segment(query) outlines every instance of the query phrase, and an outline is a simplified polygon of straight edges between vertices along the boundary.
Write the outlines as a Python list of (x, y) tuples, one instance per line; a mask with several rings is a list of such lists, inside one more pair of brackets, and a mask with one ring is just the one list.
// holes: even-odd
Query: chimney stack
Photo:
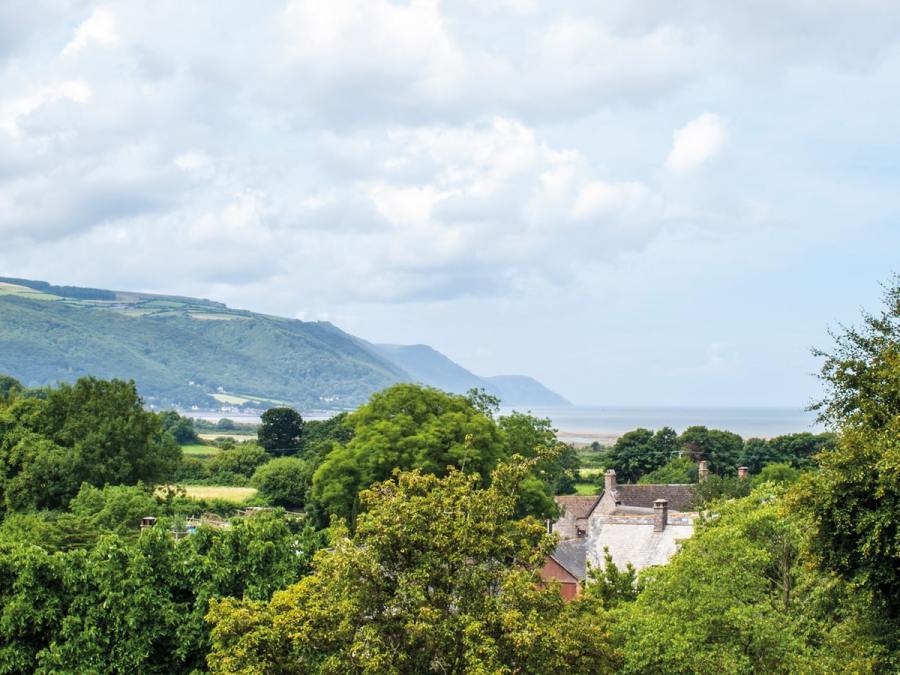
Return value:
[(668, 505), (667, 500), (663, 499), (657, 499), (654, 503), (654, 532), (661, 532), (667, 527)]
[(748, 477), (749, 471), (748, 467), (744, 466), (738, 468), (738, 477), (740, 480), (744, 480)]
[(704, 482), (707, 480), (709, 473), (709, 464), (707, 460), (700, 461), (698, 466), (699, 482)]
[(605, 470), (604, 479), (605, 477), (605, 491), (608, 493), (614, 493), (616, 490), (616, 473), (613, 469)]

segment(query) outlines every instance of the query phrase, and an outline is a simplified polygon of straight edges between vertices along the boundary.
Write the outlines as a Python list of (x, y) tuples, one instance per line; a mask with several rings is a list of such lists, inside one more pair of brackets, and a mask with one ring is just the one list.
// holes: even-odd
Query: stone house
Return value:
[(557, 548), (548, 559), (543, 572), (545, 579), (553, 578), (564, 584), (560, 592), (571, 593), (565, 585), (573, 583), (569, 577), (583, 581), (588, 566), (602, 567), (604, 563), (604, 549), (608, 549), (614, 563), (622, 569), (629, 563), (638, 569), (666, 563), (677, 550), (681, 542), (692, 536), (697, 513), (689, 510), (693, 495), (693, 484), (618, 485), (614, 470), (605, 472), (604, 489), (600, 496), (558, 496), (556, 500), (561, 512), (559, 518), (548, 526), (551, 532), (556, 532), (561, 537)]

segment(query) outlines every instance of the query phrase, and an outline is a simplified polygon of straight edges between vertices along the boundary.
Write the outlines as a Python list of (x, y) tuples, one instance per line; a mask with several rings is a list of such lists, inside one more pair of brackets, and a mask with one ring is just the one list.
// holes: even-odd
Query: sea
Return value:
[[(769, 438), (780, 435), (807, 431), (815, 433), (825, 430), (816, 423), (816, 415), (801, 408), (767, 407), (627, 407), (605, 406), (565, 406), (567, 407), (527, 408), (532, 415), (550, 419), (561, 440), (579, 443), (608, 442), (628, 431), (641, 427), (654, 430), (667, 426), (680, 433), (688, 427), (697, 425), (734, 432), (745, 438)], [(504, 408), (501, 413), (509, 412)]]
[[(668, 426), (680, 433), (688, 427), (698, 425), (735, 432), (745, 438), (769, 438), (780, 435), (807, 431), (815, 433), (825, 430), (815, 422), (815, 414), (800, 408), (770, 407), (633, 407), (597, 406), (533, 407), (519, 406), (515, 410), (527, 412), (538, 417), (550, 419), (561, 441), (589, 444), (595, 441), (606, 444), (628, 431), (641, 427), (653, 430)], [(259, 415), (234, 412), (186, 412), (187, 415), (216, 421), (224, 416), (238, 422), (259, 423)], [(317, 410), (300, 412), (304, 419), (328, 419), (334, 412)], [(501, 408), (501, 414), (508, 414), (513, 408)]]

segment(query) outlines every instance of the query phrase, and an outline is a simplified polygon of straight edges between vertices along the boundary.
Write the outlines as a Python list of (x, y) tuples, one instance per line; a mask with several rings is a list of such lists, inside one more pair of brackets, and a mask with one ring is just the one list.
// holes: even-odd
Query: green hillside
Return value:
[(229, 309), (223, 305), (190, 299), (164, 299), (153, 296), (117, 294), (115, 300), (78, 300), (55, 295), (48, 289), (33, 290), (7, 284), (0, 286), (0, 372), (9, 373), (31, 387), (63, 380), (70, 381), (82, 375), (135, 379), (149, 404), (212, 407), (225, 402), (258, 404), (287, 403), (301, 407), (345, 407), (359, 404), (374, 391), (409, 377), (398, 367), (361, 347), (355, 339), (328, 323), (288, 320)]
[(398, 381), (418, 382), (458, 393), (480, 386), (515, 405), (549, 405), (560, 398), (534, 381), (531, 400), (524, 400), (519, 391), (506, 392), (503, 383), (476, 376), (428, 346), (374, 345), (348, 334), (326, 322), (304, 322), (233, 309), (219, 302), (202, 299), (54, 285), (41, 281), (0, 277), (0, 373), (8, 373), (29, 386), (42, 386), (90, 374), (98, 377), (134, 379), (147, 402), (159, 406), (214, 408), (229, 404), (257, 408), (283, 404), (304, 408), (347, 408), (359, 405), (374, 392)]

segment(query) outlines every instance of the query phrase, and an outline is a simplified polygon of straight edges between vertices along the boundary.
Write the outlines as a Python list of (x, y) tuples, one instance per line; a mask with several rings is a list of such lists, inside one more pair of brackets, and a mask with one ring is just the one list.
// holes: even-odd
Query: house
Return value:
[(622, 568), (629, 564), (640, 570), (654, 565), (665, 564), (678, 549), (681, 543), (692, 536), (697, 513), (690, 510), (694, 496), (692, 484), (660, 484), (618, 485), (614, 470), (607, 470), (604, 476), (604, 490), (600, 496), (557, 496), (556, 501), (560, 509), (560, 517), (549, 526), (550, 531), (558, 533), (560, 540), (558, 547), (547, 559), (541, 578), (558, 580), (562, 585), (561, 592), (568, 600), (577, 595), (578, 583), (584, 580), (588, 566), (601, 567), (605, 564), (604, 551), (608, 550), (616, 566)]
[(540, 574), (543, 582), (556, 581), (560, 583), (560, 593), (565, 600), (572, 600), (580, 593), (581, 585), (586, 576), (586, 567), (588, 544), (586, 538), (576, 538), (559, 542), (553, 553), (547, 557)]
[(600, 500), (600, 496), (562, 495), (554, 498), (560, 511), (560, 515), (556, 522), (549, 524), (550, 531), (557, 532), (562, 540), (573, 539), (586, 536), (588, 529), (588, 519)]

